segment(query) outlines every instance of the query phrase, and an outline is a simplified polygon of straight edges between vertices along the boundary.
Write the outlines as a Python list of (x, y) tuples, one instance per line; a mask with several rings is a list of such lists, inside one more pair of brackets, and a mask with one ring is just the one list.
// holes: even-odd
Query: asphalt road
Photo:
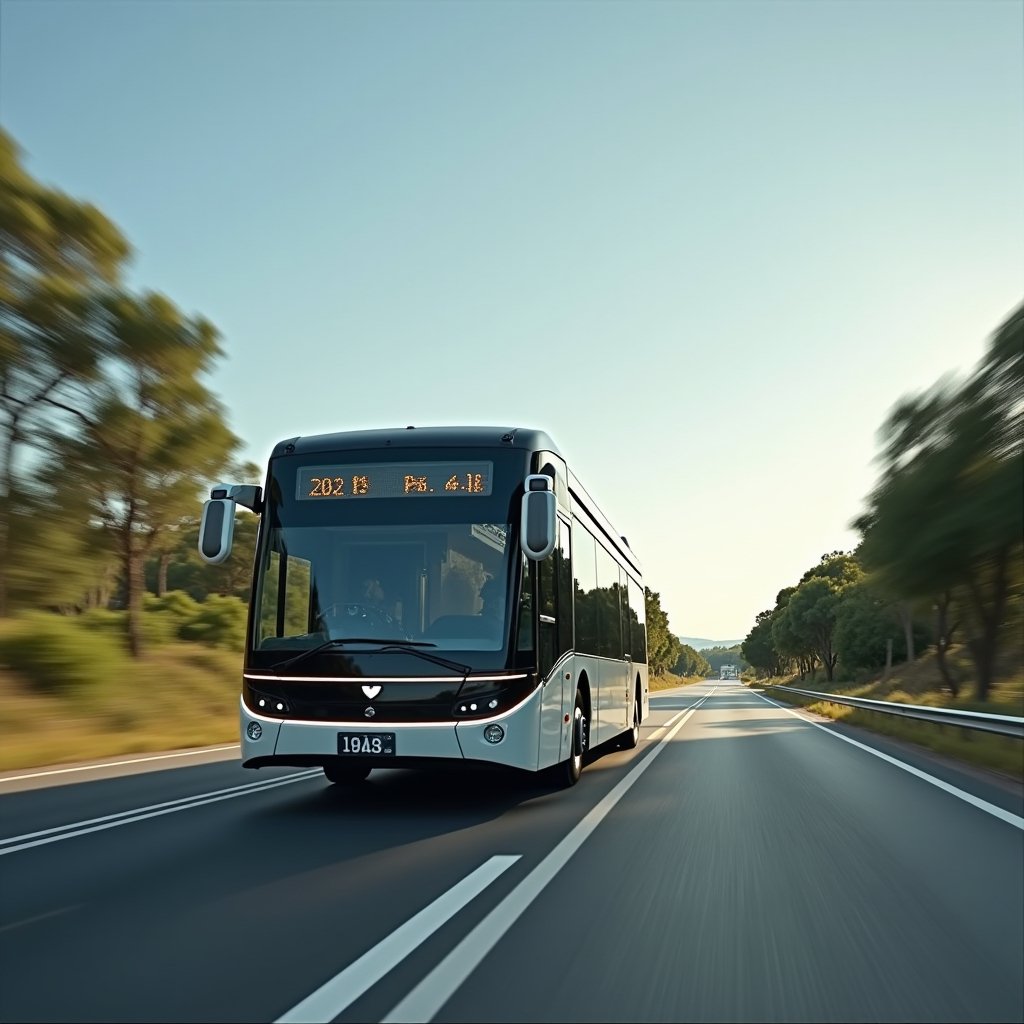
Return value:
[(781, 708), (739, 684), (710, 682), (656, 696), (637, 751), (599, 751), (574, 790), (551, 793), (529, 777), (377, 771), (358, 791), (339, 791), (311, 770), (243, 771), (234, 760), (170, 759), (105, 771), (0, 781), (0, 1021), (1022, 1021), (1024, 1017), (1024, 804), (1018, 789), (897, 745)]

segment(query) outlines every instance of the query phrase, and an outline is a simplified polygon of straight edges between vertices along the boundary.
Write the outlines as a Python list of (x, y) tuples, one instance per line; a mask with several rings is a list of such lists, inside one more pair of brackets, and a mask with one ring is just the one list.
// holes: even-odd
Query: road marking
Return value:
[(522, 857), (518, 855), (495, 855), (422, 910), (277, 1020), (274, 1024), (294, 1024), (299, 1021), (325, 1024), (337, 1016), (439, 929), (443, 925)]
[(18, 852), (35, 847), (183, 810), (271, 789), (321, 776), (320, 770), (310, 770), (283, 778), (247, 784), (231, 788), (174, 800), (133, 810), (129, 810), (79, 822), (70, 823), (31, 833), (0, 839), (0, 856)]
[(76, 904), (42, 913), (26, 919), (0, 926), (0, 934), (9, 931), (71, 912), (81, 908), (84, 904)]
[(777, 703), (761, 694), (756, 695), (774, 706), (795, 716), (801, 721), (824, 731), (829, 735), (851, 744), (919, 778), (993, 816), (1024, 830), (1024, 818), (973, 795), (885, 753), (821, 724), (809, 720), (792, 709)]
[(62, 774), (142, 763), (165, 759), (193, 756), (199, 756), (210, 753), (241, 749), (239, 744), (206, 748), (195, 750), (168, 753), (118, 761), (104, 761), (66, 768), (53, 769), (15, 776), (0, 777), (0, 785), (5, 783)]
[(444, 960), (383, 1018), (382, 1024), (407, 1024), (430, 1021), (589, 836), (662, 751), (707, 697), (694, 704), (675, 726), (570, 832), (448, 955)]

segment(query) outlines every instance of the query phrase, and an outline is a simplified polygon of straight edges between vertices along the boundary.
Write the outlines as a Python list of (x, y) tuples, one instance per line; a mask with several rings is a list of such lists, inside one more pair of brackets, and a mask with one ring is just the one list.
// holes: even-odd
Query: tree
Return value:
[(698, 676), (705, 677), (712, 674), (712, 668), (707, 659), (690, 645), (682, 644), (680, 653), (673, 667), (674, 673), (684, 676)]
[(785, 667), (785, 659), (775, 647), (772, 634), (772, 628), (774, 609), (768, 609), (758, 614), (754, 626), (740, 646), (743, 658), (757, 671), (758, 675), (771, 677), (782, 675)]
[(909, 600), (922, 600), (948, 610), (952, 601), (964, 611), (962, 624), (975, 670), (975, 699), (986, 700), (993, 681), (999, 645), (1011, 604), (1020, 597), (1024, 512), (1022, 436), (1024, 432), (1024, 406), (1019, 399), (1024, 383), (1024, 304), (993, 334), (988, 350), (973, 375), (960, 385), (944, 379), (923, 395), (902, 399), (883, 426), (882, 477), (869, 499), (867, 511), (854, 522), (863, 535), (862, 554), (866, 563), (889, 590)]
[(142, 606), (145, 558), (157, 550), (160, 537), (195, 513), (203, 483), (215, 479), (227, 463), (238, 442), (226, 425), (221, 407), (200, 379), (221, 353), (216, 331), (206, 320), (184, 316), (168, 299), (153, 293), (138, 297), (121, 293), (108, 300), (109, 335), (105, 352), (104, 375), (91, 403), (84, 407), (61, 406), (80, 425), (76, 436), (52, 436), (53, 447), (63, 454), (64, 465), (80, 476), (94, 515), (112, 535), (124, 574), (130, 651), (137, 656), (142, 650)]
[(788, 587), (779, 592), (772, 618), (771, 634), (773, 646), (783, 658), (797, 662), (801, 680), (814, 670), (817, 659), (813, 646), (806, 637), (797, 631), (789, 610), (789, 604), (797, 587)]
[(651, 591), (650, 587), (645, 587), (645, 605), (649, 670), (657, 677), (671, 670), (678, 659), (682, 646), (678, 638), (669, 630), (668, 617), (661, 607), (659, 593)]
[(15, 457), (17, 447), (34, 437), (40, 416), (53, 406), (54, 401), (75, 402), (97, 377), (104, 318), (103, 293), (116, 283), (130, 248), (118, 229), (97, 208), (37, 182), (24, 169), (19, 148), (8, 134), (0, 130), (0, 618), (7, 613), (10, 520), (15, 511), (16, 486)]

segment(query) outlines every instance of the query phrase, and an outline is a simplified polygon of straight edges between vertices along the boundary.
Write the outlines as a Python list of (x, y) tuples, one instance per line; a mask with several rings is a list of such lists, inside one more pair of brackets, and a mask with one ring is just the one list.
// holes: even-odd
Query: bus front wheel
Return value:
[(570, 756), (557, 767), (557, 780), (563, 788), (568, 788), (578, 783), (583, 767), (583, 763), (589, 740), (589, 724), (586, 714), (586, 707), (582, 691), (577, 689), (573, 714)]

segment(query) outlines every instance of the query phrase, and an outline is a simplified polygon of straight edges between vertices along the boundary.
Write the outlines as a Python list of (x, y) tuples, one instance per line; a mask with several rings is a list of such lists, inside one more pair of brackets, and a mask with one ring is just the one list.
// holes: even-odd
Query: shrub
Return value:
[(199, 613), (202, 606), (185, 591), (173, 590), (160, 597), (148, 593), (144, 599), (147, 612), (164, 617), (171, 625), (173, 635), (179, 637), (183, 636), (182, 630), (186, 624), (194, 620)]
[[(123, 645), (127, 645), (128, 634), (127, 611), (103, 609), (91, 609), (79, 615), (77, 620), (80, 625), (91, 631), (95, 631), (117, 639)], [(158, 610), (149, 610), (149, 603), (145, 602), (142, 620), (143, 643), (148, 646), (163, 646), (176, 637), (178, 630), (178, 625), (176, 621)]]
[(195, 616), (182, 626), (180, 634), (182, 638), (206, 643), (217, 647), (229, 649), (240, 649), (244, 646), (247, 614), (246, 604), (234, 596), (209, 595), (198, 607)]
[(43, 612), (29, 612), (18, 618), (10, 631), (0, 638), (0, 661), (24, 676), (32, 687), (42, 692), (64, 695), (73, 695), (103, 686), (109, 679), (125, 672), (128, 668), (122, 644), (105, 629), (87, 629), (76, 619)]

